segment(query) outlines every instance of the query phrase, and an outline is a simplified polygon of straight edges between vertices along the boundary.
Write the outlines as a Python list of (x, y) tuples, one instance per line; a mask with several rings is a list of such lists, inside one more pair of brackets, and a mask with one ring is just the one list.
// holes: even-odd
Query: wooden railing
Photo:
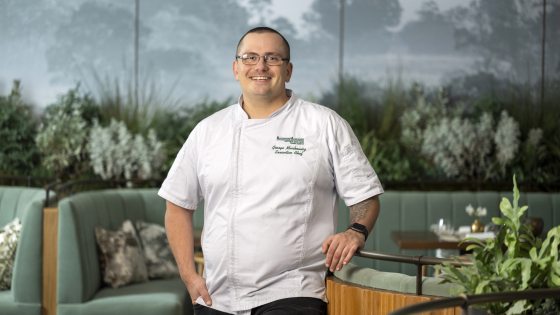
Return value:
[(14, 186), (37, 187), (43, 187), (47, 186), (51, 181), (52, 183), (52, 178), (45, 177), (29, 176), (22, 176), (0, 175), (0, 185), (5, 186)]

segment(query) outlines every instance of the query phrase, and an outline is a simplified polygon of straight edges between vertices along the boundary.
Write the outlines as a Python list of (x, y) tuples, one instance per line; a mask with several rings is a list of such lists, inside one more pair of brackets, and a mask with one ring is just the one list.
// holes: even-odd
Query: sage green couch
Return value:
[(36, 188), (0, 186), (0, 226), (4, 226), (15, 218), (19, 218), (22, 224), (22, 228), (18, 242), (14, 264), (11, 286), (11, 290), (0, 291), (0, 315), (41, 315), (42, 245), (42, 222), (43, 204), (45, 196), (45, 190)]
[(114, 230), (118, 229), (126, 219), (156, 223), (164, 225), (165, 201), (157, 195), (157, 189), (115, 189), (109, 190), (84, 192), (65, 198), (59, 202), (58, 266), (57, 273), (57, 315), (91, 315), (98, 314), (141, 315), (145, 314), (172, 315), (192, 314), (192, 306), (185, 287), (179, 278), (155, 280), (114, 289), (103, 285), (94, 233), (94, 228), (98, 226)]

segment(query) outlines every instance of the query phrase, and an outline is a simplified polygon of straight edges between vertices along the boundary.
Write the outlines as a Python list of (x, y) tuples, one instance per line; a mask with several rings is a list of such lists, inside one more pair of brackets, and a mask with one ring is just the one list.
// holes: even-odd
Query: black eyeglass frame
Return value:
[[(244, 54), (242, 55), (237, 55), (235, 56), (236, 60), (241, 60), (243, 64), (248, 65), (254, 65), (258, 64), (261, 58), (264, 58), (265, 64), (269, 65), (270, 66), (277, 66), (281, 65), (285, 62), (290, 60), (290, 58), (281, 58), (279, 59), (283, 62), (276, 64), (269, 64), (269, 58), (272, 57), (279, 57), (281, 56), (269, 54), (267, 55), (249, 54)], [(254, 56), (258, 58), (255, 63), (247, 63), (250, 59), (246, 58), (250, 56)]]

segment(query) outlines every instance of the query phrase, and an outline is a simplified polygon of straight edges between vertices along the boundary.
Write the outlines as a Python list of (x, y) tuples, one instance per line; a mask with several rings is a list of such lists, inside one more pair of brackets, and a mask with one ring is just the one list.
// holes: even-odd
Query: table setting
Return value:
[(459, 226), (456, 230), (450, 220), (446, 218), (441, 218), (434, 224), (430, 225), (430, 230), (436, 234), (440, 240), (449, 242), (460, 241), (471, 238), (479, 239), (483, 240), (495, 237), (495, 233), (491, 231), (490, 226), (486, 226), (482, 223), (481, 218), (487, 216), (487, 209), (484, 207), (474, 207), (470, 204), (465, 208), (465, 212), (474, 219), (473, 223), (470, 225)]

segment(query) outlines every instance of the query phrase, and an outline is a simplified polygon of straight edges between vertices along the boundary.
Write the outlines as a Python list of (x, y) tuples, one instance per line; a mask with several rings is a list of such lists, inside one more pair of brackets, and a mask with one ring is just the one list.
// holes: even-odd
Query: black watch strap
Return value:
[(354, 231), (355, 231), (364, 235), (364, 240), (368, 240), (367, 239), (369, 232), (367, 228), (363, 225), (358, 223), (353, 223), (346, 229), (350, 229)]

